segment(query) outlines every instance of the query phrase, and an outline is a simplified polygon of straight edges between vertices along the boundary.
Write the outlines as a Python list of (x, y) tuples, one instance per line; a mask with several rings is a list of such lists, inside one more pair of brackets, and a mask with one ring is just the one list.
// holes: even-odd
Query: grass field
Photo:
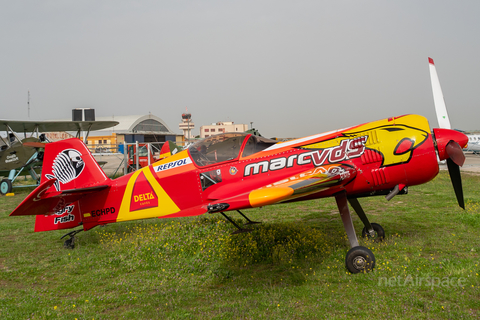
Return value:
[[(480, 176), (463, 174), (466, 205), (466, 211), (458, 208), (447, 172), (443, 172), (429, 184), (410, 188), (408, 195), (397, 196), (388, 202), (382, 197), (359, 199), (371, 221), (381, 224), (387, 234), (383, 243), (368, 242), (360, 238), (360, 244), (369, 247), (376, 255), (376, 268), (369, 274), (349, 274), (343, 266), (348, 244), (334, 199), (328, 199), (267, 207), (244, 211), (251, 219), (264, 222), (254, 226), (254, 232), (231, 236), (234, 226), (224, 222), (218, 214), (179, 219), (156, 219), (114, 224), (80, 233), (74, 250), (64, 249), (61, 237), (66, 231), (33, 233), (34, 217), (11, 217), (7, 216), (30, 190), (17, 191), (15, 197), (0, 197), (0, 319), (322, 319), (433, 319), (476, 319), (480, 317)], [(354, 222), (358, 235), (364, 227), (355, 215)]]

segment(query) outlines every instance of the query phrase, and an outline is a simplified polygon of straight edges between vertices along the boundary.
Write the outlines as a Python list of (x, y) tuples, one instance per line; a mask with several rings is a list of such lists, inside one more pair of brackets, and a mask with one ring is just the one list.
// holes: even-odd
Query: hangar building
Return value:
[[(129, 143), (140, 142), (161, 142), (172, 141), (178, 144), (183, 144), (183, 135), (173, 132), (162, 119), (152, 114), (146, 115), (115, 116), (111, 117), (97, 117), (96, 121), (119, 121), (118, 125), (112, 128), (90, 132), (87, 142), (89, 149), (93, 151), (97, 148), (106, 148), (110, 149), (117, 148), (125, 142)], [(111, 152), (117, 152), (113, 150)]]

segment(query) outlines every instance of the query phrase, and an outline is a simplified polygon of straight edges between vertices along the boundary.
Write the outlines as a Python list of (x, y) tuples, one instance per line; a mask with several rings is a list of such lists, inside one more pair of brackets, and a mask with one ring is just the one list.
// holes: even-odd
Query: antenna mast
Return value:
[(28, 117), (30, 120), (30, 93), (28, 90), (28, 98), (27, 102), (28, 110)]

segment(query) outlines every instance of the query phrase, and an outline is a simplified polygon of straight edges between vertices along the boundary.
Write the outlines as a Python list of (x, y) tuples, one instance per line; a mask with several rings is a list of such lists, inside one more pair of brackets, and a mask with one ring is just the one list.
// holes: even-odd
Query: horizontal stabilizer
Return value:
[(109, 185), (103, 185), (84, 188), (80, 188), (72, 190), (56, 191), (54, 185), (56, 181), (56, 177), (41, 183), (9, 216), (32, 215), (44, 215), (53, 214), (65, 210), (66, 206), (80, 199), (88, 194), (102, 190), (109, 187)]

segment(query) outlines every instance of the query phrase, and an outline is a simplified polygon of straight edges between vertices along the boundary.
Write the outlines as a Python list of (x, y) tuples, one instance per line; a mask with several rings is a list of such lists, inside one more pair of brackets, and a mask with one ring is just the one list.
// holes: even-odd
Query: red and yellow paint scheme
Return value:
[(280, 203), (330, 197), (335, 197), (352, 249), (347, 253), (346, 266), (351, 272), (368, 271), (374, 267), (375, 261), (372, 251), (358, 245), (347, 203), (348, 200), (365, 225), (364, 235), (383, 238), (384, 232), (380, 225), (369, 222), (358, 201), (360, 197), (385, 194), (389, 200), (398, 193), (406, 193), (408, 187), (428, 182), (436, 176), (439, 170), (438, 159), (448, 161), (459, 203), (464, 205), (458, 166), (464, 165), (461, 150), (469, 139), (461, 133), (446, 129), (434, 129), (432, 134), (427, 119), (418, 115), (404, 115), (284, 142), (279, 142), (244, 133), (228, 133), (212, 136), (194, 144), (188, 148), (128, 175), (112, 180), (106, 176), (84, 144), (78, 138), (51, 143), (46, 146), (41, 183), (10, 215), (36, 215), (35, 231), (64, 229), (82, 226), (84, 231), (99, 225), (139, 219), (182, 217), (244, 209)]

